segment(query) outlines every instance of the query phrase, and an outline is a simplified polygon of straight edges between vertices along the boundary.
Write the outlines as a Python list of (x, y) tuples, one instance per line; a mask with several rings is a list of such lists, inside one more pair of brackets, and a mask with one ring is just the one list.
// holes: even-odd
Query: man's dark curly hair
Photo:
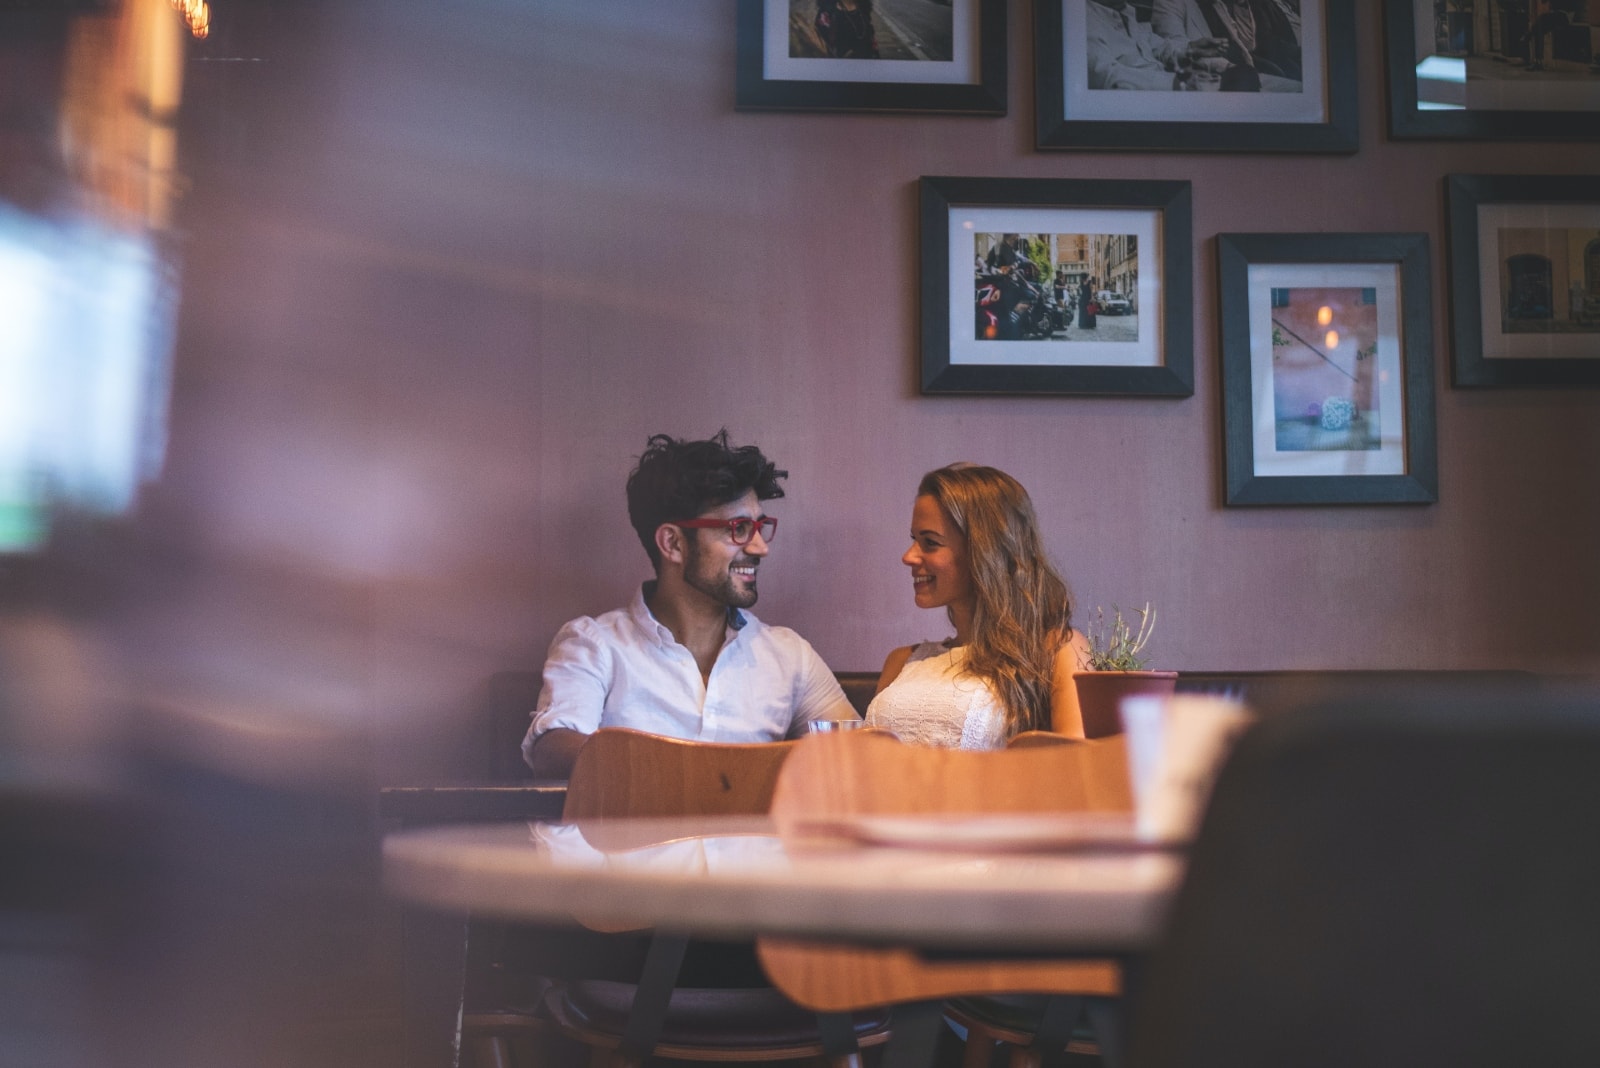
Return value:
[(699, 517), (703, 512), (737, 499), (753, 489), (761, 501), (784, 497), (784, 489), (778, 484), (789, 472), (777, 469), (754, 445), (730, 447), (726, 428), (704, 441), (685, 441), (662, 434), (653, 435), (626, 484), (629, 518), (654, 567), (659, 568), (660, 555), (655, 543), (655, 532), (663, 523)]

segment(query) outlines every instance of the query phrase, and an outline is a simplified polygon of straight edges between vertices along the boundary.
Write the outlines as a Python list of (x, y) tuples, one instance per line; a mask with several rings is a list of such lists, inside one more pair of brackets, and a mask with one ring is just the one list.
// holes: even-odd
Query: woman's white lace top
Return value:
[(995, 749), (1002, 747), (1006, 739), (1005, 717), (998, 698), (986, 681), (960, 673), (967, 650), (963, 647), (947, 648), (943, 642), (925, 642), (916, 646), (897, 678), (869, 704), (866, 725), (892, 730), (903, 742), (948, 748)]

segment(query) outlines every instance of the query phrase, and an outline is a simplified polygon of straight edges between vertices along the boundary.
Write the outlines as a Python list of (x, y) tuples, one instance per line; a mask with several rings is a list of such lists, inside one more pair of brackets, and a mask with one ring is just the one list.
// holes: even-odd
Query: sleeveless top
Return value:
[(947, 648), (943, 642), (925, 642), (916, 646), (898, 677), (868, 705), (866, 725), (891, 730), (904, 742), (945, 748), (996, 749), (1003, 747), (1007, 737), (1005, 717), (999, 699), (986, 681), (960, 673), (966, 657), (966, 647)]

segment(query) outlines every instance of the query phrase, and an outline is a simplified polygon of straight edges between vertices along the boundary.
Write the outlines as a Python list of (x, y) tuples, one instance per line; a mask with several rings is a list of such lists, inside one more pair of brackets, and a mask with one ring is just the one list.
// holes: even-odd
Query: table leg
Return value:
[(934, 1062), (937, 1044), (943, 1025), (942, 1003), (938, 1001), (901, 1003), (893, 1008), (891, 1022), (892, 1033), (883, 1055), (881, 1068), (931, 1068)]
[(458, 1068), (460, 1061), (458, 1022), (462, 1004), (467, 950), (468, 924), (466, 918), (406, 907), (402, 916), (402, 990), (404, 1022), (404, 1061), (406, 1068)]

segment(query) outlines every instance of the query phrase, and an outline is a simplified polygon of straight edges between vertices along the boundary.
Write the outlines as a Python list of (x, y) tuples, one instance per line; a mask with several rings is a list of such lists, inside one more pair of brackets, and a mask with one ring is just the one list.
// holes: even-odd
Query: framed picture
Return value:
[(1600, 5), (1553, 0), (1385, 0), (1385, 30), (1390, 92), (1390, 135), (1397, 139), (1592, 140), (1600, 137)]
[(1085, 148), (1354, 153), (1358, 147), (1354, 5), (1340, 0), (1036, 0), (1035, 11), (1037, 145), (1041, 149)]
[(750, 110), (930, 112), (1001, 116), (1007, 111), (1007, 0), (737, 0), (736, 108)]
[(1217, 239), (1221, 309), (1226, 495), (1227, 505), (1429, 503), (1437, 499), (1429, 255), (1427, 234), (1220, 234)]
[(1600, 176), (1507, 176), (1451, 175), (1446, 178), (1453, 341), (1452, 382), (1457, 386), (1600, 385)]
[(1192, 345), (1191, 189), (1187, 181), (922, 177), (920, 181), (921, 281), (921, 388), (923, 393), (1018, 393), (1189, 396), (1193, 393)]

